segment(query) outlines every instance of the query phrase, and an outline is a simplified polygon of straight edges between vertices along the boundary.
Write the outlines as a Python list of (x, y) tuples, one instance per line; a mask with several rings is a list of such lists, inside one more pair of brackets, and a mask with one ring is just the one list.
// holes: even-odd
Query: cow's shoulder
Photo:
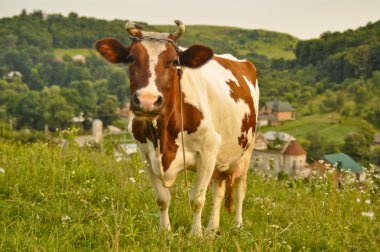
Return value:
[(239, 81), (248, 80), (252, 85), (256, 86), (256, 82), (257, 74), (255, 65), (250, 61), (245, 59), (240, 60), (229, 54), (225, 54), (221, 55), (216, 55), (212, 58), (227, 71), (230, 71)]

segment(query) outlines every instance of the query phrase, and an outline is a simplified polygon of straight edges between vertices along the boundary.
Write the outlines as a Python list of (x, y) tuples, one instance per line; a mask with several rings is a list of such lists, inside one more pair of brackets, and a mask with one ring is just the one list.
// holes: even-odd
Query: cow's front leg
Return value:
[(193, 218), (193, 224), (191, 234), (195, 236), (201, 236), (202, 234), (201, 216), (205, 201), (207, 188), (210, 182), (213, 173), (215, 168), (217, 154), (221, 143), (221, 139), (218, 135), (210, 134), (208, 139), (204, 139), (203, 150), (199, 154), (196, 161), (196, 175), (194, 183), (192, 189), (190, 190), (189, 197), (190, 205), (192, 210)]
[(224, 180), (213, 179), (212, 183), (213, 203), (212, 210), (208, 226), (209, 231), (218, 231), (219, 227), (220, 219), (220, 211), (223, 199), (224, 199), (225, 195), (226, 181)]
[(197, 168), (196, 176), (195, 181), (191, 190), (190, 189), (189, 198), (190, 204), (193, 216), (193, 222), (191, 234), (195, 236), (202, 236), (201, 216), (205, 201), (207, 188), (210, 181), (215, 163), (207, 167), (203, 166), (199, 169)]
[(168, 188), (164, 187), (161, 181), (153, 172), (150, 166), (148, 165), (147, 169), (150, 180), (152, 185), (155, 190), (156, 194), (156, 202), (160, 210), (160, 230), (165, 231), (170, 231), (171, 227), (169, 217), (169, 212), (168, 214), (171, 199), (170, 192)]

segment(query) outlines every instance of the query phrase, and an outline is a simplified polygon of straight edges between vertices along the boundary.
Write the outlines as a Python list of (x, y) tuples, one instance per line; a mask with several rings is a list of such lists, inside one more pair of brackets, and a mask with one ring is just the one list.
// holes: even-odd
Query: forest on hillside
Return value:
[[(99, 57), (93, 49), (94, 42), (103, 37), (115, 37), (127, 44), (129, 39), (124, 28), (126, 20), (117, 20), (109, 21), (92, 18), (80, 17), (75, 13), (71, 13), (66, 17), (59, 14), (48, 15), (39, 10), (29, 14), (24, 11), (19, 15), (0, 19), (0, 119), (1, 136), (11, 135), (10, 127), (19, 130), (26, 129), (39, 132), (46, 127), (52, 131), (67, 127), (71, 118), (82, 113), (89, 120), (84, 128), (89, 127), (91, 118), (100, 118), (107, 125), (118, 121), (116, 110), (127, 102), (129, 93), (129, 83), (127, 69), (123, 66), (112, 66)], [(364, 121), (364, 128), (374, 133), (376, 129), (380, 129), (380, 107), (378, 103), (380, 96), (380, 21), (356, 29), (343, 32), (325, 32), (319, 38), (301, 41), (287, 34), (258, 30), (249, 30), (230, 27), (200, 26), (188, 26), (186, 32), (179, 42), (182, 47), (197, 43), (204, 44), (214, 49), (215, 53), (229, 53), (241, 58), (246, 58), (254, 62), (257, 68), (261, 92), (260, 104), (276, 99), (290, 102), (297, 110), (299, 117), (323, 113), (336, 113), (343, 117), (354, 117)], [(70, 51), (78, 48), (89, 49), (85, 63), (74, 61)], [(138, 22), (147, 30), (170, 32), (176, 30), (175, 26), (153, 26), (143, 22)], [(347, 141), (369, 145), (370, 137), (363, 135)], [(68, 52), (63, 55), (57, 56), (57, 50)], [(334, 143), (332, 150), (341, 148)], [(309, 143), (314, 141), (310, 135)]]

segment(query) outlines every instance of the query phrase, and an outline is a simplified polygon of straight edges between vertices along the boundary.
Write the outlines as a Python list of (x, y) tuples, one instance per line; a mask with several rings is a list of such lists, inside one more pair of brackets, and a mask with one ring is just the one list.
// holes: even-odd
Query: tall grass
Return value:
[[(330, 174), (323, 176), (317, 174), (308, 181), (287, 179), (281, 180), (250, 171), (248, 179), (248, 189), (244, 209), (244, 227), (239, 230), (233, 229), (233, 216), (222, 210), (220, 235), (211, 237), (206, 234), (202, 240), (189, 237), (191, 221), (183, 175), (179, 177), (175, 186), (172, 190), (172, 203), (170, 207), (170, 215), (173, 229), (172, 233), (158, 233), (159, 218), (153, 191), (141, 164), (136, 156), (120, 161), (120, 156), (115, 157), (112, 149), (99, 149), (91, 147), (80, 149), (73, 145), (63, 146), (43, 143), (25, 144), (5, 143), (0, 141), (0, 251), (168, 251), (172, 250), (209, 251), (294, 251), (378, 251), (380, 247), (380, 213), (379, 196), (371, 192), (374, 186), (369, 182), (361, 189), (347, 182), (335, 194), (330, 182)], [(203, 216), (203, 224), (206, 225), (211, 209), (210, 192)]]

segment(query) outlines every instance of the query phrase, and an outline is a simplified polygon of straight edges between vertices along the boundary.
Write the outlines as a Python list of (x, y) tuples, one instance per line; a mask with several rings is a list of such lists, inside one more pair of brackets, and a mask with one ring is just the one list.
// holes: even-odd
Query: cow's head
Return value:
[(200, 67), (213, 57), (213, 52), (210, 48), (200, 45), (194, 45), (184, 51), (176, 50), (176, 45), (175, 41), (180, 37), (185, 30), (185, 27), (181, 21), (175, 21), (178, 27), (177, 31), (171, 34), (167, 33), (146, 32), (131, 22), (126, 23), (126, 28), (132, 38), (132, 42), (128, 47), (118, 40), (113, 38), (105, 38), (98, 41), (95, 46), (98, 52), (107, 60), (112, 63), (128, 63), (130, 80), (131, 96), (130, 108), (139, 120), (154, 120), (165, 111), (165, 107), (174, 106), (170, 104), (176, 94), (173, 87), (178, 84), (177, 66), (180, 64), (185, 67), (194, 68)]

